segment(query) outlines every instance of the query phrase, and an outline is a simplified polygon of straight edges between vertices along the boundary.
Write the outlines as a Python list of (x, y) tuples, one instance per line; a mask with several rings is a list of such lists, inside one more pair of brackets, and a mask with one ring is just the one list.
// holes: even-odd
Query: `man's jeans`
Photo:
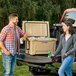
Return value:
[(2, 52), (3, 62), (4, 72), (4, 76), (13, 76), (13, 74), (16, 62), (16, 55), (17, 57), (16, 53), (13, 57), (10, 53), (10, 55), (6, 55), (3, 53)]
[(66, 58), (62, 60), (62, 64), (58, 72), (59, 76), (65, 76), (64, 72), (66, 72), (66, 75), (68, 76), (72, 76), (71, 65), (72, 65), (74, 61), (74, 57), (70, 56), (66, 57)]

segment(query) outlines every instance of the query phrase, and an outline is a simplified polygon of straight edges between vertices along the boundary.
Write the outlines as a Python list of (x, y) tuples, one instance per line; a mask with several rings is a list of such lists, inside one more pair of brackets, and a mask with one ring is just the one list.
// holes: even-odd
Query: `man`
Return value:
[(3, 65), (4, 69), (4, 76), (13, 76), (14, 69), (15, 67), (16, 61), (17, 51), (19, 54), (20, 50), (20, 37), (27, 38), (27, 34), (23, 33), (21, 29), (17, 26), (18, 20), (18, 15), (16, 14), (11, 14), (9, 17), (9, 24), (4, 27), (1, 32), (0, 37), (0, 47), (2, 50)]

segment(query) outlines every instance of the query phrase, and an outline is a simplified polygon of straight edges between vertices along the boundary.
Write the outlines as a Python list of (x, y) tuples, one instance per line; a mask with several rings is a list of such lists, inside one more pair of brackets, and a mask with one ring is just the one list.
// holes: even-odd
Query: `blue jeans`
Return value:
[(13, 76), (13, 74), (16, 62), (16, 55), (17, 57), (16, 53), (13, 57), (10, 53), (10, 55), (5, 55), (7, 54), (2, 53), (3, 62), (4, 72), (4, 76)]
[(62, 59), (62, 64), (58, 72), (59, 76), (65, 76), (64, 72), (65, 72), (67, 76), (72, 76), (71, 65), (72, 65), (74, 61), (74, 57), (70, 56), (69, 56), (64, 59)]

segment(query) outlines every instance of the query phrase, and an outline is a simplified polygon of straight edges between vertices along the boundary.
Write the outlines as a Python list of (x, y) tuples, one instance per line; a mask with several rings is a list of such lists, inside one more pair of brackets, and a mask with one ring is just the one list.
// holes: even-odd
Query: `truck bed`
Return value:
[(23, 61), (28, 63), (35, 64), (47, 64), (52, 63), (52, 59), (45, 56), (33, 56), (26, 54), (19, 54), (21, 55), (17, 55), (17, 60)]

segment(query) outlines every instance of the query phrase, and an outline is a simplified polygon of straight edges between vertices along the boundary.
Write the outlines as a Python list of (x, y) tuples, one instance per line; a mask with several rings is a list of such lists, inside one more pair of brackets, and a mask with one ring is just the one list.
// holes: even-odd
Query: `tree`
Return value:
[(32, 20), (37, 21), (35, 20), (39, 21), (43, 21), (41, 20), (48, 21), (50, 22), (50, 26), (51, 25), (55, 23), (59, 23), (61, 17), (64, 10), (68, 8), (76, 7), (75, 4), (76, 6), (76, 0), (0, 0), (0, 30), (6, 25), (8, 24), (8, 18), (9, 14), (13, 13), (17, 13), (19, 16), (19, 24), (18, 24), (21, 28), (22, 24), (21, 26), (23, 20), (30, 20), (34, 21)]

